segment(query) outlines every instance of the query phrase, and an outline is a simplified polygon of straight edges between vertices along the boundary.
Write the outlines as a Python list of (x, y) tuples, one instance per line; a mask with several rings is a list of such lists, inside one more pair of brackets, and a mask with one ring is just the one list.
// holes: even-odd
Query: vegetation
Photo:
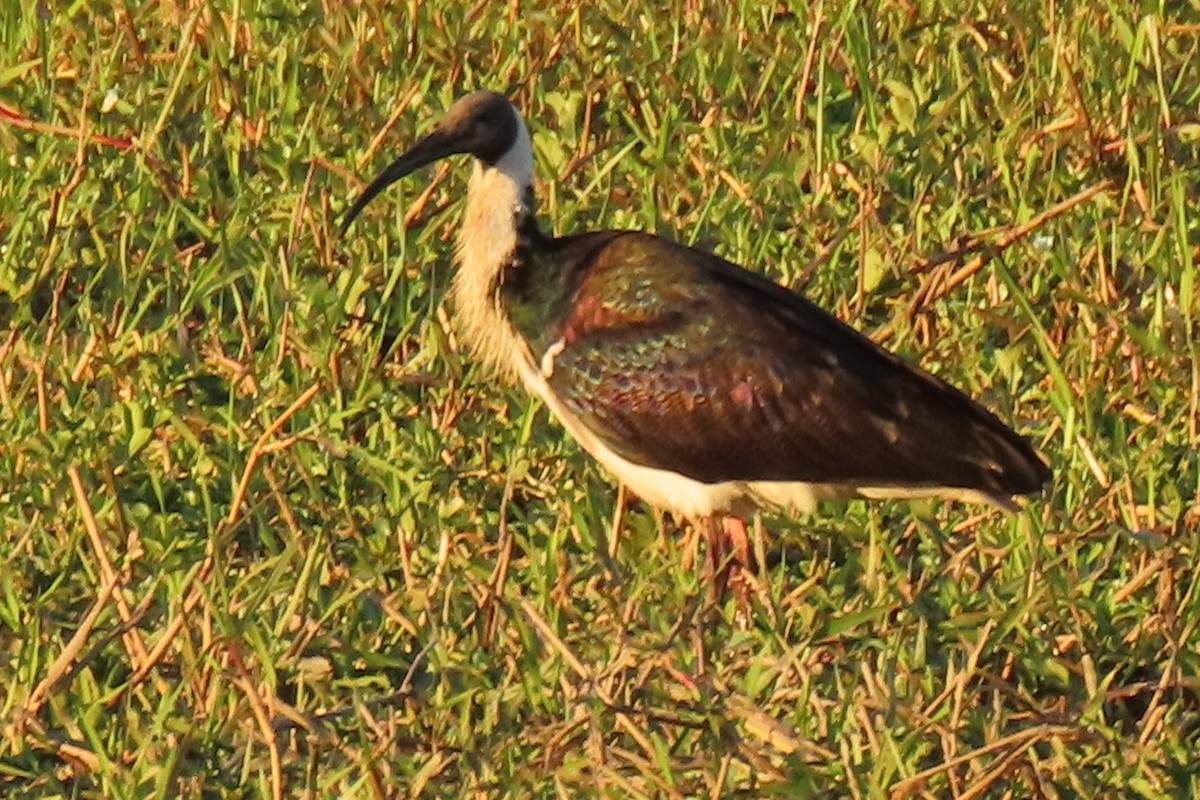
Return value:
[[(1176, 797), (1200, 795), (1198, 501), (1200, 178), (1200, 11), (1195, 3), (912, 2), (783, 4), (755, 2), (563, 3), (24, 3), (0, 6), (0, 788), (9, 797)], [(765, 517), (754, 533), (770, 561), (752, 618), (707, 601), (694, 534), (627, 497), (522, 390), (501, 385), (461, 354), (445, 299), (467, 164), (423, 171), (371, 206), (344, 241), (334, 234), (340, 212), (368, 178), (464, 92), (489, 86), (512, 94), (534, 129), (542, 220), (559, 232), (612, 226), (648, 229), (701, 245), (789, 284), (976, 396), (1033, 439), (1055, 468), (1054, 486), (1016, 515), (938, 503), (832, 503), (814, 518)]]

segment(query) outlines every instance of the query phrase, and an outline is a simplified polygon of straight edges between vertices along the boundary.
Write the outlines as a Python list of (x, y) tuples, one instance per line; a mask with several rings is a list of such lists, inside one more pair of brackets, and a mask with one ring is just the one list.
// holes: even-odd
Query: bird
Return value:
[(1050, 468), (1029, 442), (960, 390), (881, 346), (797, 292), (712, 253), (641, 231), (605, 230), (554, 236), (540, 228), (536, 215), (532, 140), (525, 118), (507, 95), (485, 89), (458, 98), (431, 131), (374, 177), (344, 214), (339, 233), (342, 237), (369, 202), (390, 185), (429, 164), (454, 155), (473, 156), (463, 219), (457, 235), (452, 296), (461, 336), (475, 356), (496, 374), (521, 382), (593, 458), (643, 501), (699, 526), (706, 536), (706, 563), (721, 596), (730, 577), (755, 570), (744, 521), (762, 509), (807, 515), (823, 500), (932, 498), (981, 503), (1015, 511), (1014, 497), (1038, 493), (1051, 478)]

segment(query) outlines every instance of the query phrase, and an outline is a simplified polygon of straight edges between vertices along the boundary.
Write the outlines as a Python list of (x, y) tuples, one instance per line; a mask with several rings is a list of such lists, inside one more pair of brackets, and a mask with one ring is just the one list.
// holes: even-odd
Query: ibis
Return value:
[(462, 337), (476, 356), (499, 373), (519, 380), (596, 460), (643, 500), (693, 522), (706, 533), (708, 566), (722, 590), (733, 571), (754, 569), (743, 520), (760, 508), (807, 514), (821, 501), (848, 498), (942, 498), (1014, 508), (1013, 498), (1041, 490), (1051, 471), (1029, 443), (961, 391), (881, 347), (800, 294), (711, 253), (643, 232), (606, 230), (555, 237), (536, 222), (531, 134), (517, 107), (503, 94), (481, 90), (458, 99), (434, 128), (375, 178), (345, 213), (341, 234), (383, 188), (428, 164), (458, 154), (474, 156), (462, 225), (458, 232), (452, 293)]

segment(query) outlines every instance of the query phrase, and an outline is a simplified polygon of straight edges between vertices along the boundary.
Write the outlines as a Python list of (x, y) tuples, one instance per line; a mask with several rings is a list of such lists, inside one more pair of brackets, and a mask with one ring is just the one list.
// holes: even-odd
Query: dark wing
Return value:
[(560, 347), (548, 381), (567, 409), (622, 457), (639, 464), (674, 471), (704, 482), (768, 480), (882, 486), (962, 487), (1002, 496), (1037, 491), (1050, 473), (1029, 445), (978, 404), (940, 380), (890, 354), (799, 295), (717, 257), (648, 235), (631, 233), (608, 239), (589, 251), (568, 309), (556, 327)]

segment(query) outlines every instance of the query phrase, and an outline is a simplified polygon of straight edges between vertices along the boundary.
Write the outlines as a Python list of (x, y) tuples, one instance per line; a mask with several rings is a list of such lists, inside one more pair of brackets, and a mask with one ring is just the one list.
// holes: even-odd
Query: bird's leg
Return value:
[(732, 558), (729, 568), (731, 582), (743, 625), (749, 620), (752, 608), (752, 598), (758, 586), (757, 579), (758, 566), (756, 562), (745, 522), (738, 517), (726, 517), (723, 521), (725, 539)]
[(709, 599), (716, 604), (724, 600), (729, 579), (729, 565), (725, 550), (726, 543), (723, 526), (718, 518), (709, 515), (699, 522), (704, 531), (707, 545), (705, 555), (706, 570), (709, 580)]
[(736, 517), (726, 517), (723, 521), (725, 535), (731, 551), (735, 568), (741, 569), (751, 574), (755, 574), (757, 569), (750, 540), (745, 522), (741, 519)]
[(710, 516), (701, 521), (707, 538), (706, 564), (710, 579), (710, 599), (721, 603), (731, 585), (736, 595), (739, 607), (744, 613), (748, 613), (755, 574), (757, 568), (745, 522), (735, 517), (720, 517)]

